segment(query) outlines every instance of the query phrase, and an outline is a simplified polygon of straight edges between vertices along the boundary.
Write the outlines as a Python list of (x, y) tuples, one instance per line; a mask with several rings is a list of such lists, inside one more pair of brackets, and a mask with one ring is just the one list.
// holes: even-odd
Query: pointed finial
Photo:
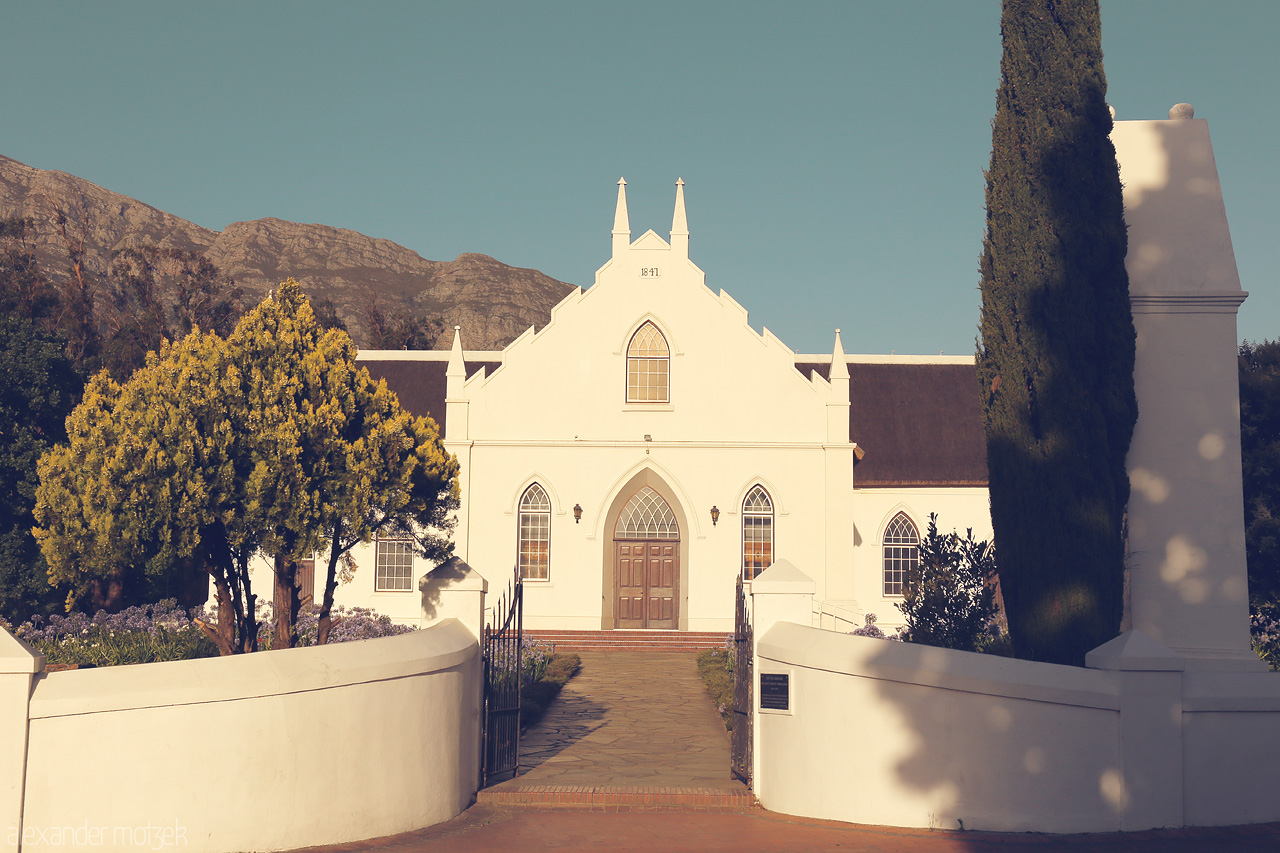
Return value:
[(454, 325), (454, 335), (449, 358), (446, 376), (450, 384), (461, 379), (465, 379), (466, 371), (460, 334), (460, 325)]
[(612, 235), (613, 239), (613, 254), (616, 258), (630, 243), (630, 230), (625, 188), (627, 183), (623, 177), (618, 180), (618, 194)]
[(676, 197), (671, 234), (671, 245), (673, 252), (683, 257), (688, 257), (689, 237), (684, 195), (684, 183), (681, 177), (676, 180)]
[(849, 380), (849, 375), (846, 357), (842, 344), (840, 330), (838, 327), (835, 331), (835, 337), (830, 374), (830, 380)]

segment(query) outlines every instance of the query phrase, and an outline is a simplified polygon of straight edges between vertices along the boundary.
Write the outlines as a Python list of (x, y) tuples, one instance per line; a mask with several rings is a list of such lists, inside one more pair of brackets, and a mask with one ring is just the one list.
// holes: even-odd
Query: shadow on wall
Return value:
[[(797, 697), (797, 704), (833, 734), (829, 749), (814, 753), (808, 771), (821, 777), (821, 763), (844, 765), (848, 778), (811, 793), (823, 816), (888, 823), (958, 828), (1074, 832), (1119, 830), (1140, 790), (1160, 789), (1167, 781), (1149, 767), (1122, 767), (1122, 723), (1119, 712), (1118, 673), (981, 656), (849, 637), (839, 651), (850, 675), (814, 670), (815, 688)], [(1013, 441), (992, 450), (992, 478), (999, 466), (1017, 464), (1051, 487), (1023, 494), (1043, 517), (1070, 519), (1090, 536), (1107, 537), (1105, 504), (1130, 500), (1134, 612), (1147, 634), (1168, 645), (1248, 650), (1237, 435), (1228, 429), (1236, 417), (1234, 309), (1193, 314), (1165, 309), (1140, 319), (1137, 360), (1140, 394), (1144, 368), (1168, 390), (1168, 400), (1144, 398), (1130, 456), (1133, 495), (1104, 482), (1081, 480), (1073, 464), (1078, 455), (1108, 452), (1105, 421), (1097, 417), (1090, 402), (1105, 392), (1100, 375), (1081, 384), (1052, 373), (1035, 378), (1043, 407), (1041, 451), (1033, 456)], [(1140, 188), (1132, 179), (1127, 193), (1131, 282), (1136, 315), (1145, 283), (1153, 294), (1239, 291), (1219, 189), (1204, 177), (1213, 162), (1207, 132), (1182, 122), (1144, 122), (1124, 131), (1156, 134), (1151, 150), (1165, 153)], [(1075, 329), (1040, 341), (1057, 358), (1088, 364), (1113, 358), (1111, 345)], [(1096, 298), (1077, 286), (1090, 272), (1079, 268), (1037, 296), (1029, 308), (1033, 316), (1072, 310), (1070, 302)], [(1051, 416), (1085, 422), (1099, 437), (1091, 446), (1065, 447), (1051, 435)], [(1208, 778), (1188, 788), (1179, 812), (1189, 822)], [(1069, 181), (1061, 180), (1051, 190), (1054, 205), (1079, 205)], [(1094, 237), (1088, 222), (1078, 231), (1056, 235), (1064, 244), (1087, 243)], [(1040, 619), (1054, 618), (1049, 602), (1026, 602)], [(1049, 545), (1028, 540), (1022, 547), (1044, 554), (1052, 571)], [(1181, 709), (1170, 706), (1149, 719), (1172, 719)], [(1226, 760), (1205, 770), (1237, 775)], [(1024, 592), (1006, 583), (1005, 597)], [(997, 532), (1003, 547), (1012, 534)], [(1105, 595), (1119, 595), (1118, 580)]]
[(440, 615), (442, 601), (447, 590), (455, 589), (465, 581), (472, 570), (464, 561), (454, 556), (430, 571), (420, 579), (419, 585), (424, 625), (446, 618)]
[(792, 672), (795, 716), (760, 714), (764, 806), (783, 812), (859, 823), (998, 831), (1081, 832), (1118, 830), (1126, 796), (1119, 755), (1119, 696), (1105, 672), (1015, 660), (839, 634), (779, 622), (761, 642), (761, 672)]
[(1240, 459), (1236, 308), (1243, 298), (1207, 125), (1190, 117), (1177, 120), (1121, 124), (1116, 135), (1118, 147), (1134, 150), (1123, 169), (1130, 243), (1127, 257), (1139, 353), (1135, 373), (1141, 412), (1130, 457), (1130, 570), (1134, 580), (1133, 626), (1173, 648), (1225, 649), (1244, 655), (1249, 649)]
[[(455, 555), (450, 558), (422, 577), (418, 584), (421, 596), (421, 627), (426, 627), (448, 618), (458, 618), (479, 640), (484, 623), (488, 582), (479, 572)], [(510, 589), (503, 592), (503, 601), (509, 601)]]
[[(993, 693), (959, 692), (941, 694), (926, 684), (882, 680), (873, 683), (879, 705), (895, 708), (903, 730), (898, 737), (881, 743), (886, 768), (892, 769), (893, 786), (910, 792), (910, 798), (930, 802), (931, 825), (946, 829), (987, 828), (1009, 831), (1069, 832), (1114, 830), (1120, 827), (1119, 811), (1126, 805), (1119, 751), (1119, 699), (1106, 689), (1104, 674), (1076, 668), (984, 656), (909, 645), (884, 649), (870, 669), (899, 668), (903, 656), (922, 679), (948, 684), (953, 679)], [(1114, 815), (1114, 823), (1100, 823), (1099, 815)]]

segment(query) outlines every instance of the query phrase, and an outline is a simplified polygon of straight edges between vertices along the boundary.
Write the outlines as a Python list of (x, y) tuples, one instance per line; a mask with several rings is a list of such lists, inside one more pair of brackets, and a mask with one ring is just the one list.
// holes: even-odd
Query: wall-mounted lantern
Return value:
[(720, 511), (717, 506), (713, 505), (710, 511), (711, 517), (713, 522), (713, 526), (717, 525), (720, 515)]
[(573, 511), (575, 523), (580, 523), (583, 511), (580, 504), (575, 504)]

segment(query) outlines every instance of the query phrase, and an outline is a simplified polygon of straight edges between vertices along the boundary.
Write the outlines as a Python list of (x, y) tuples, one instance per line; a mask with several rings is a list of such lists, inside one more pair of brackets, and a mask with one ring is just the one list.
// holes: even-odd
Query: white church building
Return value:
[[(491, 594), (500, 591), (517, 565), (524, 579), (524, 625), (526, 629), (731, 631), (736, 578), (749, 579), (783, 558), (815, 580), (815, 623), (848, 631), (874, 612), (884, 628), (900, 625), (901, 582), (932, 512), (941, 526), (990, 538), (985, 447), (973, 357), (846, 355), (837, 329), (831, 353), (798, 355), (766, 329), (755, 331), (745, 310), (726, 291), (707, 288), (704, 273), (690, 258), (683, 182), (678, 180), (669, 241), (650, 230), (632, 240), (624, 181), (619, 181), (610, 259), (597, 271), (594, 286), (569, 293), (540, 330), (530, 329), (501, 351), (466, 351), (466, 328), (455, 329), (451, 351), (362, 351), (359, 362), (396, 391), (405, 407), (439, 422), (446, 449), (460, 460), (461, 501), (455, 534), (456, 555), (489, 580)], [(356, 554), (359, 571), (338, 593), (338, 603), (372, 607), (400, 621), (414, 622), (423, 614), (419, 578), (433, 567), (413, 557), (409, 541), (384, 539)]]

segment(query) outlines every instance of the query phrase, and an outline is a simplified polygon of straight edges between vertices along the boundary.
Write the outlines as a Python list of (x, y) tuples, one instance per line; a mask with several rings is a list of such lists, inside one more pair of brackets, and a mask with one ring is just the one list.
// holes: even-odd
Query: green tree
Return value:
[(5, 379), (0, 389), (0, 613), (14, 625), (37, 613), (50, 613), (59, 602), (47, 582), (47, 567), (32, 534), (39, 457), (52, 445), (66, 438), (64, 423), (79, 397), (82, 381), (63, 352), (66, 343), (53, 335), (39, 330), (25, 318), (0, 313), (0, 375)]
[(996, 562), (988, 542), (975, 540), (971, 529), (961, 538), (955, 533), (939, 534), (936, 523), (937, 514), (930, 514), (926, 537), (920, 542), (918, 564), (907, 571), (903, 586), (903, 601), (897, 604), (906, 621), (905, 639), (914, 643), (968, 651), (979, 649), (997, 612), (995, 601)]
[(46, 332), (55, 329), (60, 310), (60, 299), (56, 290), (41, 273), (35, 256), (26, 245), (27, 234), (34, 228), (34, 221), (28, 218), (13, 217), (0, 220), (0, 312), (29, 320)]
[(1099, 8), (1096, 0), (1004, 0), (1002, 18), (1003, 53), (986, 193), (987, 226), (981, 263), (981, 337), (977, 358), (987, 440), (992, 523), (1000, 552), (1000, 578), (1014, 652), (1021, 657), (1082, 665), (1085, 652), (1116, 635), (1123, 611), (1123, 517), (1129, 490), (1124, 464), (1137, 414), (1133, 387), (1134, 339), (1125, 268), (1126, 236), (1102, 62)]
[(411, 314), (407, 309), (385, 310), (375, 295), (363, 304), (363, 313), (367, 328), (367, 349), (394, 349), (417, 350), (431, 349), (444, 329), (443, 321)]
[(184, 568), (206, 571), (213, 578), (220, 608), (216, 641), (224, 652), (252, 650), (257, 637), (247, 570), (260, 538), (264, 508), (243, 509), (241, 501), (245, 448), (233, 410), (225, 341), (196, 331), (176, 344), (165, 344), (122, 386), (102, 370), (89, 381), (82, 400), (67, 421), (68, 441), (49, 450), (40, 461), (35, 533), (49, 566), (49, 581), (69, 589), (68, 606), (104, 587), (112, 591), (110, 604), (124, 603), (151, 579), (167, 577)]
[[(217, 593), (220, 621), (206, 630), (224, 653), (251, 651), (257, 647), (256, 596), (251, 585), (250, 562), (258, 553), (273, 557), (276, 620), (273, 647), (295, 645), (299, 599), (296, 562), (334, 541), (333, 529), (356, 530), (341, 541), (373, 535), (359, 518), (343, 527), (344, 513), (365, 507), (376, 524), (386, 515), (441, 522), (455, 499), (457, 465), (441, 446), (433, 425), (404, 416), (393, 395), (354, 364), (355, 348), (345, 332), (321, 330), (297, 283), (291, 280), (247, 315), (227, 339), (198, 331), (148, 356), (147, 365), (122, 386), (103, 373), (94, 378), (69, 422), (69, 444), (55, 448), (42, 460), (36, 535), (50, 564), (50, 576), (80, 592), (96, 579), (115, 576), (129, 582), (133, 574), (162, 575), (190, 565), (208, 572)], [(408, 483), (407, 497), (393, 486)]]
[(125, 378), (144, 363), (146, 352), (158, 349), (162, 340), (176, 340), (198, 327), (227, 337), (244, 313), (243, 292), (200, 252), (152, 246), (120, 249), (113, 253), (108, 270), (108, 301), (97, 312), (103, 340), (103, 363), (118, 380)]
[(1280, 608), (1280, 340), (1257, 343), (1243, 342), (1239, 351), (1240, 415), (1247, 560), (1251, 598), (1256, 608)]

